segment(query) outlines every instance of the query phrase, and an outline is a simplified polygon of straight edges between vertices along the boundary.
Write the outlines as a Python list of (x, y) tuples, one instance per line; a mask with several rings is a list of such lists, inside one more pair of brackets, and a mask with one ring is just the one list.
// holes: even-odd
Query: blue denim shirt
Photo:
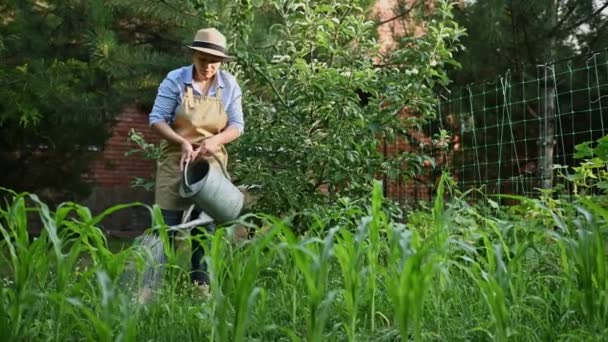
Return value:
[[(157, 95), (151, 112), (149, 115), (149, 125), (159, 122), (165, 122), (169, 124), (173, 123), (175, 115), (175, 111), (182, 101), (185, 91), (187, 85), (192, 85), (193, 66), (191, 65), (170, 71), (159, 87)], [(209, 96), (216, 96), (216, 87), (222, 88), (221, 99), (228, 117), (228, 125), (237, 128), (242, 135), (244, 128), (244, 123), (242, 107), (242, 93), (235, 77), (226, 71), (220, 69), (216, 75), (217, 82), (209, 88)], [(199, 87), (193, 85), (194, 94), (201, 95)]]

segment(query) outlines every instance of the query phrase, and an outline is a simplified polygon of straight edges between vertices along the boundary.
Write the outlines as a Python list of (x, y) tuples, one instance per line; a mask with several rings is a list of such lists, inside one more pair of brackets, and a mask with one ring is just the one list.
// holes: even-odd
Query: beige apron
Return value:
[[(228, 118), (221, 100), (221, 88), (217, 85), (215, 98), (204, 95), (194, 95), (192, 86), (188, 84), (181, 105), (175, 110), (175, 118), (172, 128), (176, 133), (191, 143), (194, 148), (205, 139), (221, 132), (226, 126)], [(181, 147), (172, 143), (169, 147), (165, 156), (157, 162), (155, 197), (155, 203), (164, 209), (173, 210), (186, 210), (192, 204), (179, 196), (179, 187), (181, 179), (181, 173), (179, 164), (181, 155)], [(227, 164), (227, 153), (223, 144), (219, 151), (215, 153), (215, 157), (197, 156), (197, 159), (205, 158), (212, 164), (222, 163), (221, 167), (226, 168)]]

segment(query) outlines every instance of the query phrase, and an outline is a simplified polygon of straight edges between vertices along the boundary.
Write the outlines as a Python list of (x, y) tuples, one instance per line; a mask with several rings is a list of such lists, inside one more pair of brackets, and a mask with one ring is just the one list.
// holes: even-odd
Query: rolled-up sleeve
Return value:
[(152, 125), (159, 122), (173, 123), (175, 110), (178, 104), (179, 93), (179, 87), (175, 80), (168, 78), (167, 76), (159, 86), (157, 95), (151, 112), (149, 115), (149, 124)]
[(242, 106), (242, 92), (239, 86), (236, 85), (229, 104), (226, 109), (227, 114), (228, 118), (228, 125), (238, 128), (240, 134), (243, 134), (244, 130), (244, 120)]

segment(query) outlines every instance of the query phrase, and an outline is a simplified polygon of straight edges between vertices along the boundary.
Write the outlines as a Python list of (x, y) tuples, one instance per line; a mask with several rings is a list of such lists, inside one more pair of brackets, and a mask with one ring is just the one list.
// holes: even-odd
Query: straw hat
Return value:
[(224, 35), (220, 33), (217, 29), (213, 28), (206, 28), (197, 31), (192, 44), (188, 46), (188, 48), (208, 54), (220, 57), (227, 59), (232, 59), (233, 57), (226, 54), (226, 39)]

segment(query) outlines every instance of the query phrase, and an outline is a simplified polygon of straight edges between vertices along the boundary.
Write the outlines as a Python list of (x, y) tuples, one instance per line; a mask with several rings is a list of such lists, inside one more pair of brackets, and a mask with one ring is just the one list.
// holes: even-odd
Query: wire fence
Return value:
[[(440, 170), (449, 170), (461, 189), (482, 188), (485, 192), (531, 196), (538, 195), (540, 189), (552, 188), (561, 185), (568, 191), (572, 190), (562, 178), (555, 177), (554, 165), (576, 166), (578, 162), (573, 158), (576, 144), (599, 139), (607, 133), (608, 125), (608, 50), (536, 66), (535, 72), (526, 71), (508, 72), (493, 81), (455, 89), (448, 96), (441, 96), (438, 102), (437, 119), (423, 127), (424, 139), (414, 134), (408, 138), (409, 149), (433, 154), (437, 160), (437, 166), (433, 169), (429, 168), (424, 174), (409, 182), (393, 184), (387, 189), (390, 196), (404, 202), (409, 202), (432, 198)], [(449, 136), (449, 145), (442, 150), (428, 143), (434, 137), (441, 136), (443, 129), (443, 135)]]

